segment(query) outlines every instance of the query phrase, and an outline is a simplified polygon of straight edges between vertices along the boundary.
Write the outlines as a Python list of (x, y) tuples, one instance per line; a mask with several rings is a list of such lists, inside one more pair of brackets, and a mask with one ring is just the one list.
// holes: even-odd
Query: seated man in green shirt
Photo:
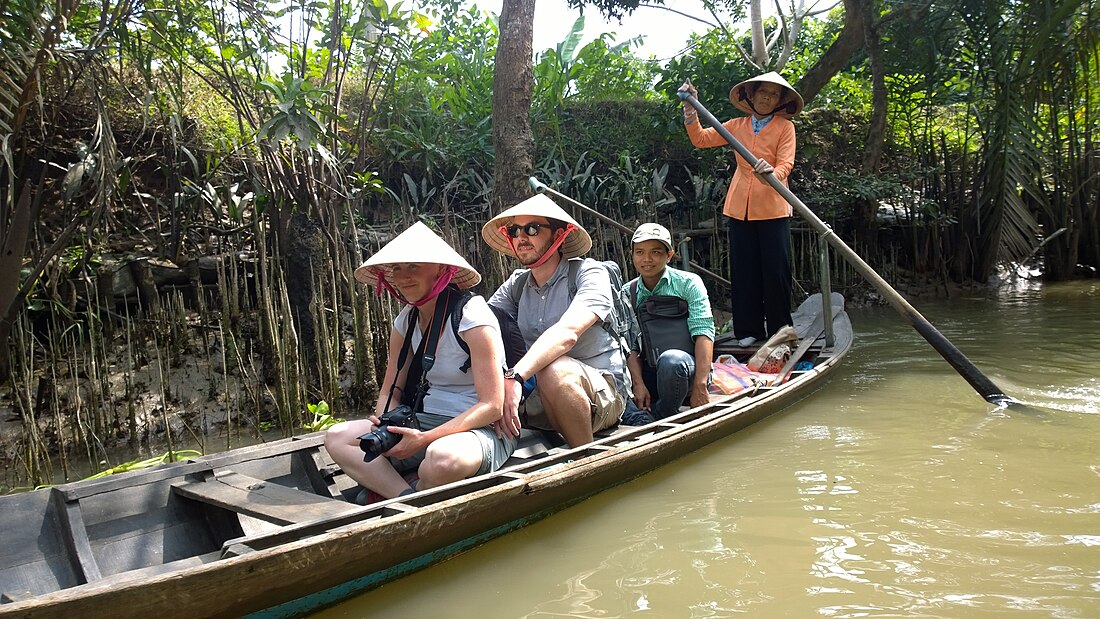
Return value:
[[(708, 403), (708, 385), (711, 367), (715, 329), (708, 293), (700, 278), (692, 273), (669, 267), (668, 262), (674, 255), (670, 231), (659, 224), (647, 223), (639, 226), (632, 239), (632, 262), (640, 276), (624, 285), (624, 292), (636, 311), (652, 296), (669, 296), (682, 298), (687, 304), (687, 329), (693, 342), (693, 350), (666, 349), (658, 355), (656, 367), (651, 367), (642, 350), (643, 342), (636, 342), (627, 363), (633, 382), (633, 399), (638, 408), (649, 409), (656, 420), (675, 414), (686, 399), (694, 407)], [(689, 342), (684, 348), (692, 348)]]

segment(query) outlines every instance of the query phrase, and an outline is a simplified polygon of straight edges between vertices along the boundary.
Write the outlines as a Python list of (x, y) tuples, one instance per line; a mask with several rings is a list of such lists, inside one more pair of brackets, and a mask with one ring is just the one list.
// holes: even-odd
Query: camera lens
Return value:
[(370, 462), (378, 456), (392, 448), (400, 441), (400, 435), (390, 432), (384, 428), (379, 428), (371, 432), (360, 437), (360, 447), (364, 454), (364, 462)]

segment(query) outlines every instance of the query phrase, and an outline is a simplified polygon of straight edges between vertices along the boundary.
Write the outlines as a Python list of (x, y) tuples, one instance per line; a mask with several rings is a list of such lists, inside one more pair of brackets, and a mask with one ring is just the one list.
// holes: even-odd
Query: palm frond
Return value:
[(0, 17), (0, 38), (4, 43), (0, 48), (0, 132), (14, 134), (15, 118), (23, 100), (24, 91), (28, 76), (34, 65), (35, 58), (42, 46), (45, 29), (49, 22), (49, 14), (38, 0), (15, 0), (4, 5), (4, 10)]
[(1031, 254), (1040, 241), (1041, 228), (1035, 213), (1051, 212), (1056, 208), (1054, 191), (1049, 185), (1049, 173), (1053, 166), (1052, 151), (1053, 129), (1042, 122), (1041, 110), (1050, 103), (1049, 98), (1061, 90), (1055, 68), (1060, 63), (1073, 61), (1073, 49), (1052, 45), (1055, 32), (1062, 30), (1083, 4), (1082, 0), (1066, 0), (1058, 3), (1036, 3), (1018, 7), (1016, 14), (1008, 15), (993, 32), (985, 76), (991, 92), (995, 93), (984, 128), (986, 145), (979, 214), (983, 223), (981, 235), (986, 252), (979, 276), (988, 275), (997, 261), (1021, 259)]

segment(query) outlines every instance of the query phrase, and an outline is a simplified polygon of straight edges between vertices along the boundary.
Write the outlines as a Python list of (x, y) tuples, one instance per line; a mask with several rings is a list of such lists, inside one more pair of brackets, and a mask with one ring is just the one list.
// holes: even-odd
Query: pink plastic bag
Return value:
[(775, 375), (755, 372), (744, 365), (739, 363), (729, 355), (721, 355), (712, 366), (712, 380), (709, 390), (711, 394), (727, 395), (734, 394), (746, 389), (752, 389), (767, 384), (775, 379)]

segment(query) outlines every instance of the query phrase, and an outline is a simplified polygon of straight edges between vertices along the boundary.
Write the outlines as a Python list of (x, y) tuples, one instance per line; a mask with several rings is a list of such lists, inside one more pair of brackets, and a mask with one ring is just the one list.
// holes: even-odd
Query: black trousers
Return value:
[(790, 311), (792, 287), (791, 278), (789, 218), (746, 221), (730, 218), (728, 228), (729, 250), (729, 274), (732, 286), (733, 332), (737, 338), (753, 337), (762, 341), (786, 325), (792, 324)]

